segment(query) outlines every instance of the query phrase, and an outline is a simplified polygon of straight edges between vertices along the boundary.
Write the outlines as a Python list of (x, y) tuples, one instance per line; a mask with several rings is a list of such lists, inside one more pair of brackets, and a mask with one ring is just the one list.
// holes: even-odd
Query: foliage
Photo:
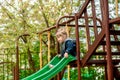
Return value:
[[(82, 68), (81, 71), (82, 72), (81, 76), (83, 80), (90, 80), (88, 79), (95, 80), (104, 80), (105, 76), (104, 75), (103, 67), (95, 67), (97, 68), (91, 67), (84, 67), (86, 68)], [(78, 72), (77, 68), (72, 68), (70, 71), (70, 80), (77, 80), (79, 79), (75, 76), (78, 76), (78, 74), (77, 70)], [(67, 68), (64, 75), (64, 78), (61, 80), (67, 80), (68, 78), (68, 73)], [(103, 71), (98, 71), (101, 70)]]
[[(0, 75), (2, 75), (3, 76), (0, 76), (1, 79), (7, 78), (9, 79), (13, 79), (12, 72), (16, 64), (16, 43), (17, 39), (20, 35), (27, 34), (31, 35), (23, 38), (19, 38), (19, 42), (20, 64), (19, 62), (20, 68), (20, 78), (22, 78), (29, 75), (33, 73), (39, 69), (39, 63), (40, 65), (39, 58), (39, 45), (40, 47), (39, 39), (39, 35), (35, 33), (38, 32), (55, 25), (58, 19), (63, 16), (66, 15), (74, 15), (74, 13), (78, 12), (80, 9), (82, 5), (85, 0), (4, 0), (0, 0), (0, 48), (2, 56), (0, 54), (0, 61), (13, 62), (10, 64), (4, 64), (0, 65)], [(45, 32), (43, 39), (42, 37), (42, 39), (43, 47), (42, 45), (43, 51), (43, 66), (47, 64), (47, 40), (48, 42), (47, 37)], [(79, 34), (84, 36), (82, 36), (81, 50), (79, 51), (81, 51), (83, 55), (86, 51), (85, 45), (85, 40), (84, 30), (81, 29)], [(53, 43), (53, 49), (52, 47), (51, 52), (53, 55), (51, 58), (55, 55), (57, 55), (55, 53), (56, 49), (54, 49), (56, 46), (54, 34), (55, 31), (52, 31), (51, 34), (52, 38), (51, 39), (52, 45)], [(77, 73), (77, 69), (71, 69), (71, 79), (77, 80), (76, 79)], [(89, 72), (92, 73), (93, 73), (91, 77), (96, 76), (100, 74), (94, 70), (98, 68), (90, 68)], [(85, 73), (81, 76), (84, 78), (87, 78), (83, 75), (88, 73), (88, 69), (82, 69), (83, 73)], [(114, 0), (110, 0), (111, 4), (114, 4), (115, 2)], [(110, 11), (114, 10), (115, 8), (114, 6)], [(6, 74), (8, 73), (9, 75), (3, 75), (4, 72)], [(33, 64), (30, 63), (31, 59), (32, 59)], [(103, 77), (103, 74), (101, 73), (100, 72), (101, 76)], [(113, 15), (109, 17), (114, 17), (114, 15)], [(67, 73), (66, 75), (65, 73), (65, 79), (66, 77)], [(73, 34), (72, 37), (75, 37)], [(10, 67), (5, 67), (5, 66), (9, 66)], [(34, 69), (35, 67), (35, 71)]]

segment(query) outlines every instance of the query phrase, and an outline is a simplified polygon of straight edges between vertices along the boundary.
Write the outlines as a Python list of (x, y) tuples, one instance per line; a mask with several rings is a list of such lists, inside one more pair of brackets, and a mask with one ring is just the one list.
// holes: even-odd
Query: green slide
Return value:
[[(76, 60), (76, 58), (70, 55), (69, 56), (68, 58), (62, 58), (62, 59), (57, 56), (54, 57), (50, 62), (51, 63), (49, 63), (44, 67), (40, 70), (33, 74), (21, 80), (47, 80), (51, 78), (61, 71), (70, 61)], [(53, 66), (53, 68), (49, 68), (49, 64), (52, 64)]]

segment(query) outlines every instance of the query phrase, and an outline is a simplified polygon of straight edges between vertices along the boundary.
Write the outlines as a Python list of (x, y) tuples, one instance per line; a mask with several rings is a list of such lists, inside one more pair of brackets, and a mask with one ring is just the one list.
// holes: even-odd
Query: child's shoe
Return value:
[(54, 66), (51, 64), (49, 64), (49, 68), (53, 68)]
[(57, 58), (61, 58), (61, 55), (60, 54), (56, 55), (59, 57)]

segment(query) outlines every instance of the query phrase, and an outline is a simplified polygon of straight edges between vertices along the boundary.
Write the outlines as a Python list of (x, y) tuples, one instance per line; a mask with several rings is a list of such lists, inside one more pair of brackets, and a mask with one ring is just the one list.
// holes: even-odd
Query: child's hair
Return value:
[(56, 36), (60, 36), (65, 35), (67, 36), (66, 28), (59, 28), (56, 33)]

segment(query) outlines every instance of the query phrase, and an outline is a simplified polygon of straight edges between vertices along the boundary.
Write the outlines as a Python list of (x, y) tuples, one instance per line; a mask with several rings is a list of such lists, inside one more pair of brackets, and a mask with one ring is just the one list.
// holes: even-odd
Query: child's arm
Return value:
[(69, 40), (67, 41), (65, 47), (66, 45), (66, 51), (65, 49), (64, 57), (66, 57), (67, 59), (68, 55), (68, 54), (75, 55), (73, 54), (76, 50), (75, 46), (72, 40)]

